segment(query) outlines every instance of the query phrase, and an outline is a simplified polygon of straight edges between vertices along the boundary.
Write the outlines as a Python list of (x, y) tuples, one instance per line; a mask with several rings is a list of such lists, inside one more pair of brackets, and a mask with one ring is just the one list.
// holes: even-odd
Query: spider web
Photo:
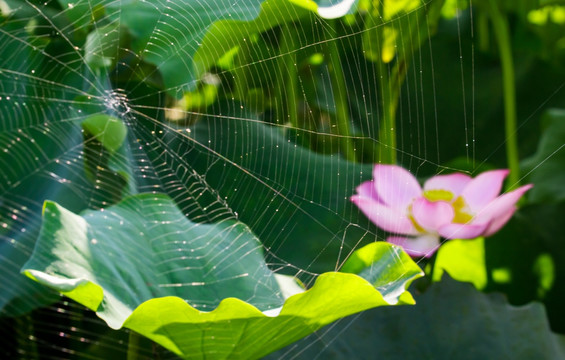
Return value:
[[(284, 5), (291, 27), (260, 16), (261, 1), (43, 1), (3, 0), (0, 21), (0, 113), (1, 119), (0, 180), (0, 269), (7, 274), (17, 273), (31, 253), (40, 227), (43, 200), (53, 200), (77, 213), (86, 209), (105, 209), (125, 196), (140, 193), (163, 193), (170, 196), (188, 219), (196, 223), (216, 223), (235, 219), (246, 223), (262, 242), (267, 264), (274, 272), (294, 275), (310, 286), (319, 272), (338, 270), (349, 255), (362, 245), (385, 238), (385, 234), (370, 223), (348, 200), (357, 185), (370, 178), (375, 151), (381, 144), (379, 75), (362, 46), (363, 36), (382, 27), (402, 23), (413, 14), (433, 6), (435, 0), (418, 3), (406, 13), (369, 27), (353, 11), (340, 21), (324, 19), (312, 13), (302, 15), (290, 4)], [(473, 173), (482, 162), (495, 161), (502, 156), (503, 134), (480, 150), (477, 120), (488, 111), (474, 108), (480, 79), (474, 72), (475, 62), (472, 11), (460, 9), (453, 20), (440, 20), (438, 40), (428, 37), (436, 29), (426, 16), (413, 32), (396, 34), (393, 47), (406, 55), (407, 68), (397, 111), (397, 160), (417, 176), (422, 177), (454, 169)], [(4, 318), (4, 331), (9, 356), (57, 358), (104, 358), (108, 354), (125, 353), (128, 330), (108, 331), (105, 324), (79, 305), (55, 294), (45, 293), (22, 277), (3, 278), (3, 312), (18, 315), (40, 305), (53, 304), (33, 311), (33, 317)], [(83, 121), (96, 114), (110, 115), (126, 124), (125, 146), (110, 156), (96, 138), (84, 132)], [(252, 22), (259, 16), (250, 35), (217, 31), (219, 38), (205, 37), (211, 25), (223, 21)], [(334, 119), (341, 110), (335, 100), (344, 95), (351, 125), (350, 134), (339, 133)], [(282, 87), (293, 67), (295, 74), (295, 105)], [(345, 161), (342, 144), (347, 140), (354, 148), (355, 156), (366, 163)], [(333, 65), (343, 69), (343, 88), (335, 87)], [(328, 48), (334, 46), (340, 53), (340, 64), (329, 64)], [(300, 126), (295, 126), (286, 109), (294, 106)], [(23, 291), (30, 296), (13, 299), (15, 291)], [(160, 358), (173, 356), (157, 348)], [(435, 52), (436, 48), (450, 49), (448, 53)]]

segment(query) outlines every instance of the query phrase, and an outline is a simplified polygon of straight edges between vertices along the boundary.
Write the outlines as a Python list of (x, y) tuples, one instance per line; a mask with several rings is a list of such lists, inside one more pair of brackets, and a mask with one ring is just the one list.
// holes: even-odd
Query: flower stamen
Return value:
[(452, 221), (453, 223), (464, 224), (468, 223), (472, 220), (474, 216), (470, 213), (469, 208), (464, 199), (460, 195), (452, 204), (455, 213), (454, 217)]
[(440, 189), (435, 189), (431, 190), (427, 190), (423, 192), (423, 196), (428, 200), (431, 202), (442, 201), (450, 202), (454, 199), (454, 195), (451, 191)]

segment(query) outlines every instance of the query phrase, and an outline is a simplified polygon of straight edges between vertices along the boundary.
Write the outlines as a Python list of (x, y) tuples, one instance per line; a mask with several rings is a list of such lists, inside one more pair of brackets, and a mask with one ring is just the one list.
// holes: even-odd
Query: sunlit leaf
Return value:
[(443, 244), (438, 251), (432, 276), (434, 281), (440, 281), (443, 275), (445, 271), (455, 280), (472, 283), (476, 288), (480, 290), (486, 287), (488, 280), (488, 276), (485, 261), (484, 244), (485, 238), (479, 238), (470, 240), (450, 240)]
[[(385, 255), (390, 252), (389, 244), (384, 242), (374, 242), (363, 247), (355, 251), (347, 260), (341, 270), (343, 272), (357, 274), (371, 283), (382, 292), (387, 292), (394, 298), (405, 291), (402, 284), (395, 282), (399, 275), (396, 265), (399, 261), (406, 264), (403, 270), (403, 276), (408, 276), (411, 274), (416, 277), (423, 274), (421, 268), (416, 264), (409, 260), (410, 256), (403, 251), (400, 251), (400, 247), (393, 246), (397, 251), (397, 256), (392, 258)], [(390, 284), (397, 284), (396, 288)]]
[(183, 357), (214, 355), (218, 358), (258, 358), (306, 335), (339, 318), (377, 306), (414, 303), (406, 288), (420, 274), (418, 266), (398, 248), (386, 243), (379, 243), (373, 262), (386, 264), (386, 271), (374, 274), (373, 283), (378, 284), (378, 288), (355, 274), (326, 273), (319, 276), (312, 288), (306, 291), (275, 275), (267, 266), (263, 258), (261, 243), (242, 222), (226, 221), (214, 224), (199, 224), (189, 221), (169, 197), (157, 194), (141, 194), (124, 200), (118, 204), (99, 211), (87, 211), (79, 216), (52, 202), (45, 202), (44, 223), (34, 252), (22, 271), (35, 280), (60, 292), (93, 310), (112, 328), (126, 327), (146, 336)]

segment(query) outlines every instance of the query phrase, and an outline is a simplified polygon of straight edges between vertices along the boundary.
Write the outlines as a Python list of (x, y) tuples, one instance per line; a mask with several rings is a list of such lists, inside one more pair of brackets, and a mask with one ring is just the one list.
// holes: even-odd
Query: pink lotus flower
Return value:
[(351, 201), (358, 206), (369, 219), (379, 227), (389, 232), (406, 236), (390, 236), (387, 241), (403, 247), (406, 252), (412, 256), (421, 256), (430, 257), (440, 245), (440, 237), (447, 239), (468, 239), (492, 235), (505, 225), (517, 209), (515, 204), (523, 194), (534, 185), (527, 185), (499, 196), (503, 181), (510, 171), (506, 170), (487, 171), (474, 178), (461, 173), (435, 176), (427, 180), (422, 188), (411, 173), (399, 166), (376, 164), (373, 171), (374, 180), (363, 183), (357, 187), (357, 194), (351, 197)]

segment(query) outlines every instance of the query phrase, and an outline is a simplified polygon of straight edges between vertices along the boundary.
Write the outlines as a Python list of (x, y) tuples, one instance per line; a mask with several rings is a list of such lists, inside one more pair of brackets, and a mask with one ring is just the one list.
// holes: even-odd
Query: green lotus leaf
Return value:
[(376, 287), (358, 275), (333, 272), (320, 274), (311, 288), (305, 291), (292, 278), (273, 273), (263, 260), (262, 245), (245, 224), (229, 220), (211, 224), (198, 224), (187, 219), (171, 198), (160, 194), (142, 194), (126, 198), (116, 205), (96, 211), (89, 210), (77, 215), (53, 202), (45, 202), (42, 228), (32, 256), (21, 270), (29, 277), (60, 292), (93, 310), (113, 329), (126, 327), (151, 339), (184, 358), (258, 358), (301, 338), (337, 319), (377, 306), (415, 303), (406, 289), (413, 280), (421, 275), (413, 261), (398, 248), (386, 243), (373, 244), (377, 249), (370, 264), (386, 264), (387, 269), (382, 278), (375, 276), (372, 282), (387, 286)]

